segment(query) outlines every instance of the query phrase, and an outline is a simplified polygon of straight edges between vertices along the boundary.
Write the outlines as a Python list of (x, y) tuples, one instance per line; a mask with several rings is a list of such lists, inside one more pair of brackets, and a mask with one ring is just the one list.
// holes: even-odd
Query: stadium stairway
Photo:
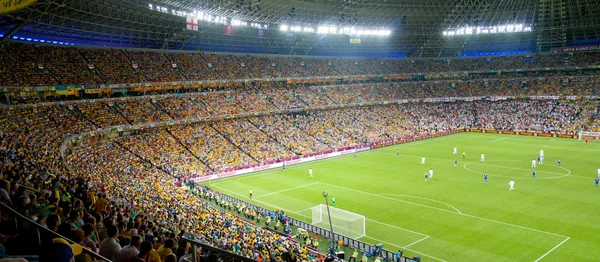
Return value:
[(233, 142), (229, 137), (225, 135), (217, 128), (216, 128), (212, 123), (208, 125), (214, 130), (222, 137), (231, 144), (239, 150), (245, 154), (254, 161), (258, 163), (260, 163), (260, 161), (259, 161), (248, 152), (244, 150), (238, 145)]
[(199, 157), (186, 145), (176, 136), (168, 129), (170, 128), (166, 128), (165, 130), (168, 134), (174, 138), (177, 143), (181, 146), (191, 155), (197, 160), (209, 169), (214, 172), (216, 170), (210, 166), (207, 161), (202, 159)]
[(275, 141), (285, 148), (297, 155), (301, 155), (301, 153), (295, 151), (291, 148), (274, 137), (269, 133), (264, 130), (258, 126), (255, 122), (251, 121), (251, 119), (246, 120), (251, 124), (257, 129), (268, 137), (274, 141)]
[(109, 110), (110, 110), (119, 115), (130, 125), (133, 125), (134, 123), (124, 115), (122, 111), (117, 107), (115, 103), (111, 104), (113, 105), (109, 105)]

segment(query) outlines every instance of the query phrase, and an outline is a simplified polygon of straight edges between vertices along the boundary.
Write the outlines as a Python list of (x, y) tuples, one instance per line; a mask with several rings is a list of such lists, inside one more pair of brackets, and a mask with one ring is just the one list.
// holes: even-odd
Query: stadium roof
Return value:
[[(600, 43), (600, 2), (587, 0), (297, 0), (123, 0), (39, 0), (35, 5), (0, 17), (0, 34), (3, 38), (42, 39), (73, 44), (145, 48), (307, 55), (425, 57), (448, 57), (483, 53), (506, 54), (518, 52), (545, 52), (554, 47)], [(186, 30), (186, 15), (199, 19), (199, 31)], [(235, 29), (233, 35), (224, 34), (224, 24), (233, 24)], [(375, 30), (390, 31), (391, 35), (367, 35)], [(361, 33), (359, 44), (348, 40)], [(264, 30), (259, 35), (257, 28)]]

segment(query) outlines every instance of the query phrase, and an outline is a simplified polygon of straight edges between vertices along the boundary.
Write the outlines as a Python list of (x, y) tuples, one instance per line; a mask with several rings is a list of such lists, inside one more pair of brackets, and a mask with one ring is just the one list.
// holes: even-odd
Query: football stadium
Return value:
[(596, 0), (57, 0), (0, 0), (0, 262), (231, 262), (293, 262), (566, 261), (600, 261), (600, 6)]

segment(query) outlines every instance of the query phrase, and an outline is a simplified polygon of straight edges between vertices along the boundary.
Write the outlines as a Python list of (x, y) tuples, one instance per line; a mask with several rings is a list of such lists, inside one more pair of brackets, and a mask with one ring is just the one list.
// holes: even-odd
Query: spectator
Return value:
[(126, 262), (130, 261), (132, 257), (136, 257), (139, 254), (142, 242), (142, 237), (138, 235), (136, 235), (131, 238), (131, 240), (130, 244), (121, 249), (115, 261), (116, 262)]
[(107, 234), (108, 238), (103, 241), (100, 246), (99, 254), (102, 256), (107, 258), (114, 262), (116, 261), (116, 258), (121, 249), (121, 247), (118, 242), (118, 230), (116, 226), (112, 225), (107, 228)]

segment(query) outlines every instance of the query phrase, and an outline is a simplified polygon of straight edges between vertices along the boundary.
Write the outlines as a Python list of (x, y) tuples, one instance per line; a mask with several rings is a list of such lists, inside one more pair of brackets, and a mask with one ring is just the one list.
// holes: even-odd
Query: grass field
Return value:
[[(309, 208), (325, 202), (320, 192), (327, 190), (337, 201), (337, 207), (366, 216), (366, 236), (359, 239), (372, 244), (383, 243), (388, 250), (403, 249), (406, 255), (420, 255), (423, 261), (600, 261), (600, 189), (594, 186), (593, 180), (600, 165), (600, 142), (592, 142), (586, 147), (583, 141), (565, 139), (489, 134), (463, 133), (359, 153), (356, 159), (351, 155), (288, 167), (286, 170), (277, 169), (212, 182), (207, 185), (224, 193), (247, 200), (248, 189), (252, 188), (255, 196), (253, 203), (273, 209), (277, 207), (297, 218), (312, 219)], [(536, 158), (540, 148), (545, 150), (545, 163), (537, 167), (537, 179), (531, 179), (531, 160)], [(434, 168), (434, 177), (425, 183), (423, 174), (430, 169)], [(459, 164), (455, 167), (452, 149), (458, 147)], [(508, 191), (510, 179), (516, 182), (514, 191)], [(483, 172), (489, 173), (489, 182), (484, 185)], [(308, 167), (313, 168), (314, 178), (308, 178)], [(556, 158), (562, 159), (562, 168), (557, 167)], [(480, 153), (485, 153), (486, 161), (480, 162)], [(426, 157), (426, 165), (420, 165), (421, 157)], [(460, 153), (466, 152), (467, 160), (462, 160)]]

